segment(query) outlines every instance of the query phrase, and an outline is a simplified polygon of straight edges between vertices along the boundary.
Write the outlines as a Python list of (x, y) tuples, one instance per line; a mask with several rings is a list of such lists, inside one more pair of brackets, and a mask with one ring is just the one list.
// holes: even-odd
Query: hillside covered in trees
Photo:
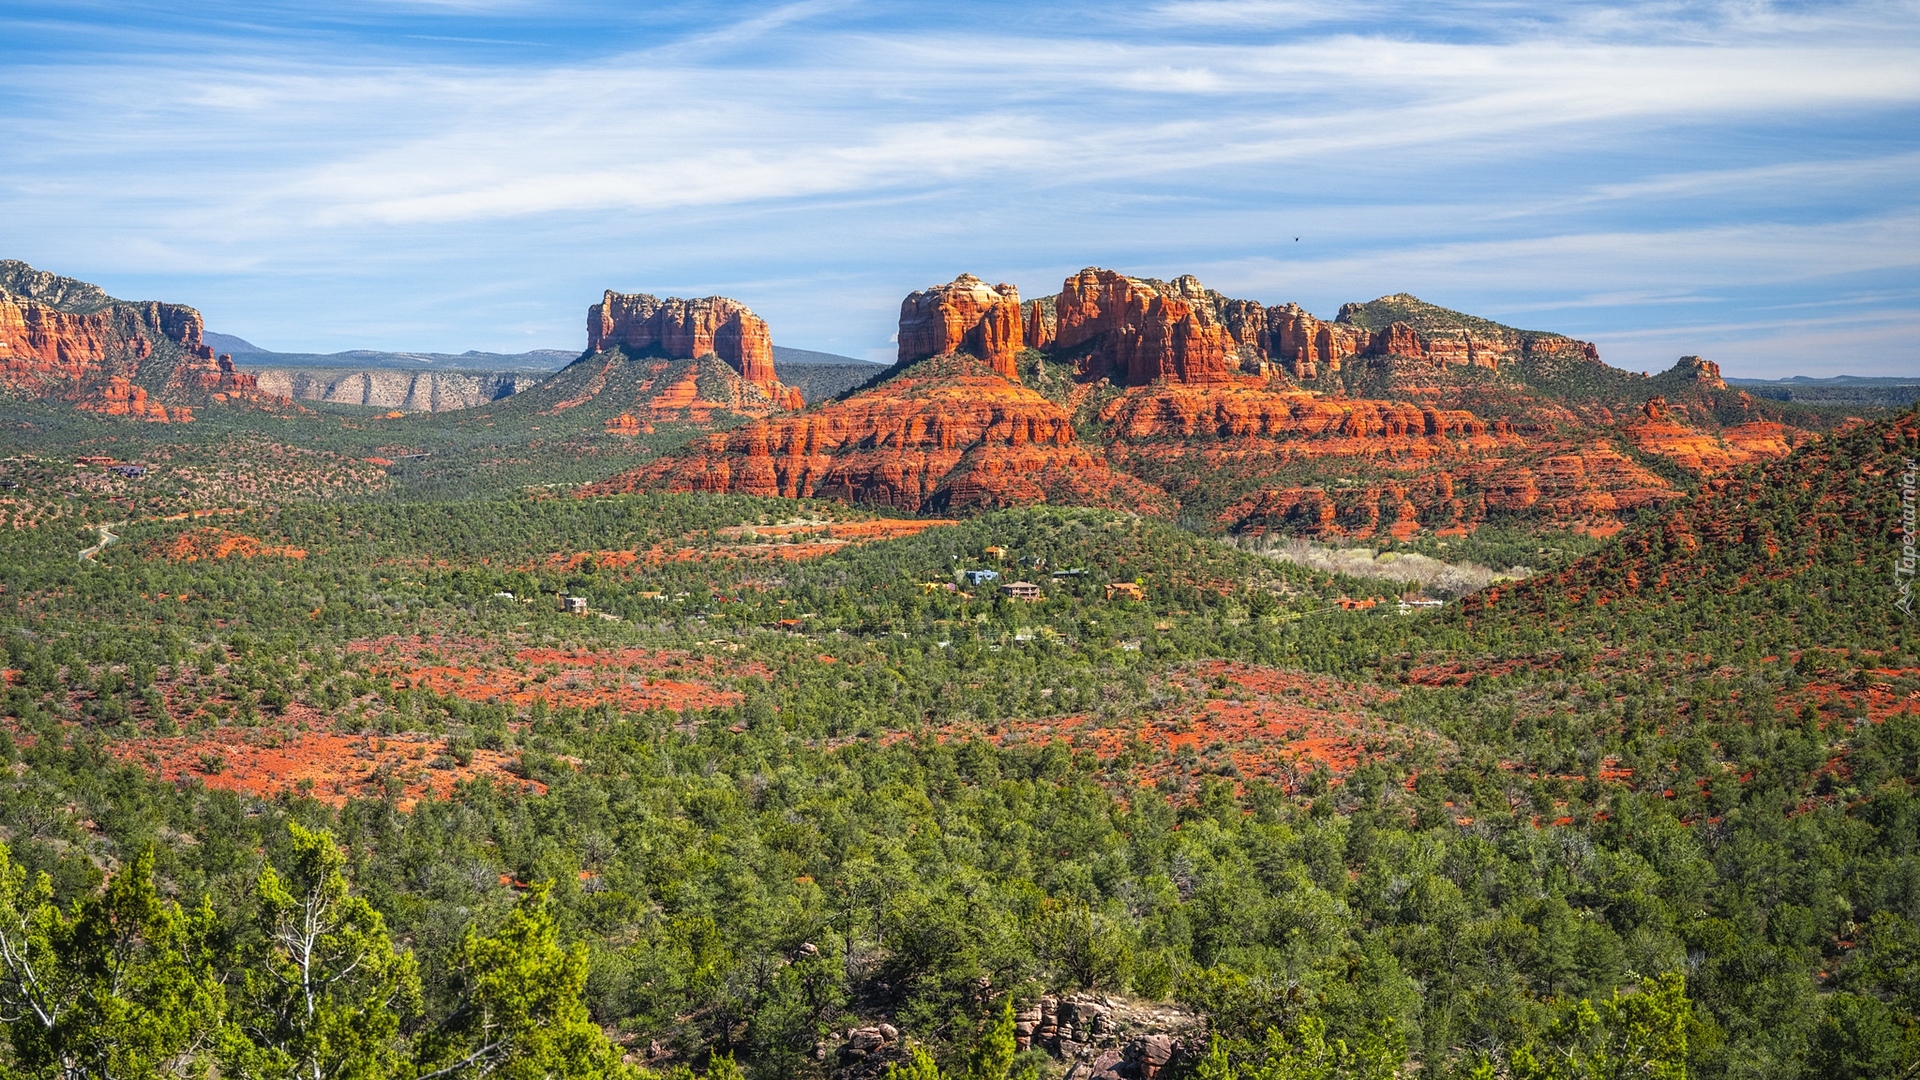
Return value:
[[(0, 567), (5, 608), (0, 969), (8, 1071), (27, 1076), (479, 1077), (484, 1076), (1013, 1077), (1889, 1077), (1920, 1063), (1919, 647), (1895, 601), (1901, 475), (1920, 446), (1912, 413), (1822, 439), (1587, 545), (1440, 610), (1402, 603), (1401, 583), (1338, 577), (1122, 512), (1036, 507), (952, 521), (889, 519), (830, 503), (709, 495), (552, 496), (538, 491), (455, 503), (286, 495), (140, 514), (94, 471), (16, 460)], [(289, 458), (288, 477), (353, 476), (349, 460)]]

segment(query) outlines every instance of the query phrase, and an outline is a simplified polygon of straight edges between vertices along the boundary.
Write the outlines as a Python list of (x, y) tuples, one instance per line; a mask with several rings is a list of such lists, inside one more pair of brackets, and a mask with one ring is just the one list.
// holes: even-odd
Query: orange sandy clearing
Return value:
[[(675, 650), (618, 649), (597, 652), (580, 649), (529, 648), (514, 652), (511, 665), (502, 659), (481, 659), (473, 649), (441, 642), (427, 645), (396, 639), (350, 645), (356, 651), (379, 652), (391, 647), (398, 655), (374, 667), (377, 674), (392, 680), (397, 688), (425, 688), (439, 694), (479, 702), (501, 702), (525, 707), (542, 700), (550, 707), (589, 707), (610, 702), (623, 711), (635, 712), (657, 707), (676, 711), (731, 706), (743, 700), (742, 694), (712, 685), (719, 669), (714, 661)], [(730, 661), (726, 669), (730, 676), (772, 676), (765, 665)]]
[(1369, 706), (1395, 695), (1322, 676), (1222, 661), (1192, 663), (1165, 676), (1160, 684), (1180, 690), (1190, 700), (1130, 726), (1101, 726), (1093, 717), (1075, 716), (1004, 722), (992, 740), (998, 743), (1061, 739), (1110, 759), (1130, 749), (1147, 749), (1152, 758), (1132, 768), (1135, 783), (1150, 783), (1170, 774), (1199, 772), (1276, 780), (1291, 792), (1316, 768), (1324, 766), (1337, 778), (1393, 746), (1411, 742), (1441, 742), (1438, 736), (1386, 722), (1369, 712)]
[(268, 556), (304, 559), (307, 553), (305, 549), (265, 544), (258, 538), (213, 527), (204, 527), (181, 534), (166, 545), (163, 553), (171, 561), (189, 563), (205, 559), (222, 559), (235, 556), (246, 558)]
[(229, 727), (198, 735), (147, 737), (113, 743), (109, 751), (118, 759), (143, 766), (156, 776), (170, 781), (196, 780), (211, 788), (267, 797), (287, 791), (300, 791), (331, 805), (340, 805), (351, 797), (380, 798), (387, 792), (389, 779), (397, 781), (397, 804), (407, 810), (422, 798), (448, 798), (457, 782), (487, 777), (498, 786), (544, 794), (545, 785), (514, 776), (508, 769), (512, 756), (479, 748), (464, 767), (444, 754), (445, 743), (426, 735), (378, 736)]
[(858, 521), (825, 521), (743, 526), (719, 530), (719, 535), (776, 538), (821, 535), (829, 543), (867, 542), (913, 536), (929, 528), (956, 525), (957, 521), (946, 519), (883, 519)]
[(604, 569), (624, 569), (640, 563), (695, 562), (713, 559), (750, 559), (798, 561), (826, 556), (852, 546), (916, 535), (927, 529), (958, 524), (946, 519), (878, 519), (852, 522), (821, 521), (733, 527), (717, 530), (716, 535), (737, 542), (700, 548), (657, 546), (643, 553), (635, 549), (550, 554), (544, 561), (545, 568), (571, 571), (590, 561)]
[(1909, 683), (1920, 678), (1920, 668), (1866, 668), (1864, 685), (1842, 685), (1830, 673), (1818, 672), (1797, 690), (1780, 695), (1777, 705), (1784, 710), (1795, 711), (1810, 703), (1832, 722), (1864, 715), (1872, 724), (1881, 724), (1894, 715), (1920, 712), (1920, 699), (1899, 691), (1894, 685), (1896, 681)]

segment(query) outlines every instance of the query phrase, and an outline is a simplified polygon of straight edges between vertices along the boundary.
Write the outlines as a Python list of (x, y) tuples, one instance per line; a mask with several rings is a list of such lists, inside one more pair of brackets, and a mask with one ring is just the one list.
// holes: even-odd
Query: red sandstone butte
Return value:
[(1026, 320), (1016, 287), (1006, 284), (994, 286), (971, 274), (963, 274), (950, 283), (911, 293), (902, 301), (898, 337), (898, 360), (903, 363), (965, 351), (987, 361), (994, 371), (1010, 379), (1018, 379), (1015, 357), (1028, 339)]
[(1227, 356), (1237, 345), (1220, 316), (1217, 304), (1225, 300), (1206, 290), (1190, 275), (1169, 283), (1133, 278), (1100, 268), (1088, 268), (1067, 279), (1055, 303), (1057, 328), (1054, 348), (1068, 350), (1092, 346), (1081, 366), (1083, 376), (1106, 377), (1125, 386), (1143, 386), (1162, 379), (1191, 386), (1225, 381), (1229, 371)]
[[(163, 422), (192, 420), (189, 403), (262, 400), (255, 376), (237, 371), (228, 356), (217, 357), (204, 342), (202, 316), (192, 308), (171, 303), (116, 301), (98, 287), (37, 270), (15, 260), (0, 261), (0, 385), (33, 394), (60, 396), (89, 411)], [(163, 387), (152, 395), (136, 379), (152, 385), (165, 379)]]
[(670, 298), (663, 300), (648, 294), (622, 294), (607, 290), (601, 303), (591, 306), (587, 319), (589, 353), (620, 345), (639, 350), (657, 349), (669, 359), (694, 359), (707, 354), (718, 355), (747, 380), (784, 404), (798, 395), (779, 383), (774, 368), (771, 337), (766, 323), (743, 304), (729, 298), (715, 296), (692, 299)]
[(1097, 448), (1080, 444), (1069, 412), (970, 356), (945, 355), (919, 363), (875, 388), (792, 416), (770, 418), (698, 439), (650, 463), (579, 491), (582, 496), (646, 490), (834, 498), (915, 512), (1055, 502), (1167, 515), (1172, 503), (1154, 486), (1110, 469)]

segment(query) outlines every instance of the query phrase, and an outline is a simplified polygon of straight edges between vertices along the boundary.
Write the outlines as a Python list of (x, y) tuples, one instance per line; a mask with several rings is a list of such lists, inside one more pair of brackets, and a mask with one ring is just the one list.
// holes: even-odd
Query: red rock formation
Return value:
[[(744, 379), (730, 364), (710, 352), (696, 359), (631, 358), (616, 350), (591, 355), (514, 398), (525, 407), (532, 407), (543, 415), (558, 415), (587, 405), (606, 412), (604, 423), (612, 425), (620, 419), (615, 410), (644, 417), (635, 422), (650, 431), (652, 422), (678, 421), (704, 425), (713, 421), (715, 412), (727, 412), (739, 417), (760, 418), (777, 411), (796, 410), (804, 406), (797, 389), (776, 382), (771, 392)], [(608, 432), (623, 433), (609, 425)]]
[(1412, 359), (1428, 359), (1428, 353), (1424, 340), (1414, 328), (1403, 322), (1394, 322), (1374, 335), (1367, 351), (1369, 355), (1401, 357)]
[(1189, 276), (1170, 283), (1131, 278), (1108, 270), (1089, 268), (1066, 280), (1055, 302), (1058, 323), (1056, 348), (1073, 349), (1090, 343), (1093, 347), (1080, 368), (1085, 376), (1110, 378), (1126, 386), (1143, 386), (1161, 379), (1193, 386), (1226, 380), (1229, 370), (1227, 357), (1237, 344), (1219, 315), (1214, 297)]
[(114, 303), (97, 311), (67, 312), (37, 301), (0, 291), (0, 378), (14, 387), (42, 390), (64, 383), (93, 381), (104, 377), (110, 363), (134, 364), (153, 355), (155, 340), (168, 340), (180, 346), (193, 359), (212, 359), (212, 350), (202, 343), (203, 326), (199, 313), (188, 307), (157, 303)]
[(1428, 356), (1438, 365), (1465, 365), (1497, 370), (1512, 351), (1512, 346), (1503, 341), (1479, 338), (1466, 331), (1459, 331), (1448, 335), (1422, 335)]
[(1322, 373), (1338, 372), (1346, 359), (1371, 344), (1371, 335), (1359, 327), (1338, 323), (1324, 323), (1294, 304), (1267, 308), (1265, 315), (1267, 334), (1266, 348), (1270, 357), (1284, 365), (1298, 379), (1315, 379)]
[(1783, 456), (1806, 439), (1806, 433), (1788, 428), (1776, 422), (1756, 421), (1711, 432), (1695, 427), (1685, 405), (1672, 405), (1663, 397), (1656, 396), (1647, 401), (1638, 415), (1624, 425), (1624, 433), (1637, 449), (1667, 458), (1685, 469), (1703, 475), (1722, 474), (1749, 462)]
[[(1411, 403), (1327, 398), (1309, 392), (1274, 392), (1261, 387), (1222, 384), (1205, 387), (1166, 386), (1130, 392), (1112, 400), (1098, 415), (1114, 438), (1146, 442), (1168, 438), (1248, 439), (1290, 441), (1330, 438), (1399, 440), (1428, 438), (1471, 439), (1499, 433), (1469, 412), (1437, 409)], [(1393, 450), (1401, 447), (1384, 443), (1372, 450)], [(1350, 445), (1342, 453), (1367, 452)], [(1478, 449), (1491, 448), (1494, 442), (1475, 444)]]
[(231, 355), (223, 354), (215, 358), (198, 357), (177, 366), (167, 385), (167, 395), (174, 397), (205, 395), (218, 402), (253, 399), (261, 396), (256, 375), (236, 370)]
[(898, 359), (902, 363), (964, 351), (986, 360), (998, 374), (1017, 380), (1016, 355), (1028, 339), (1025, 317), (1016, 287), (1006, 284), (992, 286), (971, 274), (963, 274), (950, 283), (909, 294), (901, 304), (898, 339)]
[[(236, 371), (229, 356), (216, 358), (204, 341), (201, 314), (183, 305), (116, 301), (94, 286), (36, 271), (18, 262), (0, 262), (0, 386), (37, 395), (58, 395), (91, 412), (159, 421), (192, 420), (189, 402), (274, 401), (259, 392), (256, 376)], [(152, 395), (135, 380), (163, 387)]]
[(1031, 301), (1026, 305), (1025, 326), (1025, 342), (1028, 348), (1043, 350), (1052, 349), (1057, 339), (1057, 318), (1052, 298)]
[(779, 399), (792, 399), (775, 375), (770, 334), (766, 323), (741, 303), (725, 297), (662, 300), (647, 294), (621, 294), (608, 290), (601, 303), (591, 306), (588, 317), (588, 351), (596, 353), (619, 344), (635, 350), (656, 349), (667, 358), (692, 359), (711, 354), (721, 357), (745, 379)]
[(830, 497), (909, 510), (1003, 506), (1055, 501), (1165, 514), (1172, 508), (1162, 491), (1111, 470), (1099, 454), (1079, 445), (1070, 414), (1048, 399), (1005, 378), (984, 363), (951, 357), (925, 362), (867, 392), (790, 417), (772, 418), (706, 437), (649, 464), (591, 487), (584, 495), (643, 490), (726, 492), (789, 497)]
[(1680, 359), (1677, 366), (1690, 375), (1693, 381), (1705, 388), (1714, 389), (1725, 389), (1727, 385), (1722, 377), (1717, 363), (1705, 360), (1697, 356), (1685, 356)]
[(109, 377), (107, 384), (90, 397), (78, 403), (80, 409), (112, 416), (124, 416), (156, 422), (191, 422), (194, 418), (190, 408), (183, 406), (170, 407), (158, 401), (151, 400), (145, 389), (118, 375)]

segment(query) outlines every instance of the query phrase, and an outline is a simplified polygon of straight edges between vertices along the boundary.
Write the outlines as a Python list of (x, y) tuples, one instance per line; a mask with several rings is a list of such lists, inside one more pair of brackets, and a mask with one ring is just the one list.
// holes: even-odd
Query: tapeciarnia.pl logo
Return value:
[(1916, 572), (1916, 485), (1920, 480), (1920, 469), (1913, 458), (1904, 459), (1904, 471), (1901, 477), (1901, 509), (1902, 537), (1900, 556), (1896, 564), (1895, 579), (1898, 595), (1896, 606), (1910, 617), (1914, 614), (1911, 608), (1913, 579)]

